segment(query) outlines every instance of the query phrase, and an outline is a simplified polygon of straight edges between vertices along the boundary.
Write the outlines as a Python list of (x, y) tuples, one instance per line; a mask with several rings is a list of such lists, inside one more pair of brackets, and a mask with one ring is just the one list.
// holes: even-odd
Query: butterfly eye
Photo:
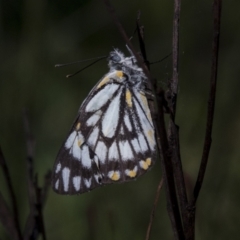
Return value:
[(111, 52), (113, 53), (110, 53), (109, 60), (110, 61), (117, 63), (119, 63), (121, 61), (121, 57), (120, 56), (115, 54), (115, 52)]

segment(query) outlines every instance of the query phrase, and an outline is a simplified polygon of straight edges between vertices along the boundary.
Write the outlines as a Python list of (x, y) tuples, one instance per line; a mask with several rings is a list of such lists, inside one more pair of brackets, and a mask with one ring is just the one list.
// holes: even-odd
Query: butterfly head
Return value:
[(117, 49), (114, 49), (114, 51), (110, 52), (109, 59), (108, 57), (109, 65), (110, 69), (119, 69), (117, 70), (125, 69), (127, 72), (132, 70), (135, 71), (142, 72), (142, 69), (138, 67), (136, 59), (134, 56), (129, 57), (125, 57), (124, 54)]

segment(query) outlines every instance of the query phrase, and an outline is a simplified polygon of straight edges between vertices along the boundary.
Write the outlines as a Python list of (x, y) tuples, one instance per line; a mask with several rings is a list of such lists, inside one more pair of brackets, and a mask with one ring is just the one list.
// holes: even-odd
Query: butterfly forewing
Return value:
[[(156, 146), (154, 129), (151, 116), (143, 86), (146, 78), (141, 69), (136, 66), (130, 58), (124, 58), (123, 54), (116, 50), (110, 54), (110, 71), (101, 79), (93, 89), (80, 107), (78, 116), (72, 127), (68, 136), (58, 154), (54, 167), (52, 183), (53, 189), (57, 192), (63, 194), (75, 194), (87, 192), (99, 186), (110, 183), (127, 181), (135, 179), (147, 171), (153, 164)], [(111, 65), (112, 60), (115, 66)]]

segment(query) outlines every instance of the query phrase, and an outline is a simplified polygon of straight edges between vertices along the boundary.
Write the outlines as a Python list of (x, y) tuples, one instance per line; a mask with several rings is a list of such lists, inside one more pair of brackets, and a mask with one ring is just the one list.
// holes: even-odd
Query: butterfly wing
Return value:
[(79, 110), (79, 114), (70, 131), (70, 133), (58, 154), (54, 167), (52, 186), (55, 191), (62, 194), (78, 194), (87, 192), (99, 186), (115, 182), (122, 182), (132, 180), (146, 172), (154, 162), (155, 144), (156, 146), (153, 126), (150, 112), (145, 94), (134, 87), (129, 87), (126, 83), (128, 77), (121, 71), (114, 70), (107, 74), (93, 89), (81, 106)]
[[(109, 143), (106, 138), (107, 153), (106, 159), (102, 168), (105, 178), (103, 183), (122, 182), (129, 181), (135, 179), (147, 171), (152, 165), (155, 158), (155, 141), (154, 130), (150, 113), (145, 95), (133, 89), (124, 88), (122, 92), (120, 103), (120, 114), (117, 127), (113, 137)], [(98, 152), (96, 148), (94, 152)]]
[[(120, 71), (115, 71), (107, 74), (93, 89), (80, 107), (78, 116), (74, 123), (66, 140), (63, 144), (58, 154), (53, 168), (52, 185), (55, 192), (62, 194), (77, 194), (89, 191), (101, 185), (102, 183), (102, 174), (99, 167), (99, 163), (102, 158), (105, 151), (101, 151), (101, 156), (96, 155), (94, 151), (98, 143), (98, 150), (101, 143), (101, 138), (100, 134), (101, 121), (103, 113), (108, 107), (110, 103), (115, 97), (120, 87), (119, 83), (113, 83), (112, 80), (119, 80), (123, 77), (117, 73)], [(115, 127), (114, 123), (111, 127)]]

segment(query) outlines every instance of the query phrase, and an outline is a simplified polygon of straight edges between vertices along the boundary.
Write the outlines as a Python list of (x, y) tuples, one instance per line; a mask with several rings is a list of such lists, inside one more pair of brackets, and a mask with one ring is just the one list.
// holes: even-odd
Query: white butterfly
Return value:
[(137, 66), (135, 57), (126, 57), (118, 50), (116, 49), (110, 53), (109, 60), (110, 71), (102, 78), (92, 90), (80, 107), (75, 123), (74, 123), (66, 140), (60, 150), (54, 165), (52, 184), (54, 191), (61, 194), (80, 194), (109, 183), (122, 182), (132, 180), (143, 174), (153, 165), (156, 148), (155, 133), (146, 95), (146, 83), (147, 79), (141, 68)]

